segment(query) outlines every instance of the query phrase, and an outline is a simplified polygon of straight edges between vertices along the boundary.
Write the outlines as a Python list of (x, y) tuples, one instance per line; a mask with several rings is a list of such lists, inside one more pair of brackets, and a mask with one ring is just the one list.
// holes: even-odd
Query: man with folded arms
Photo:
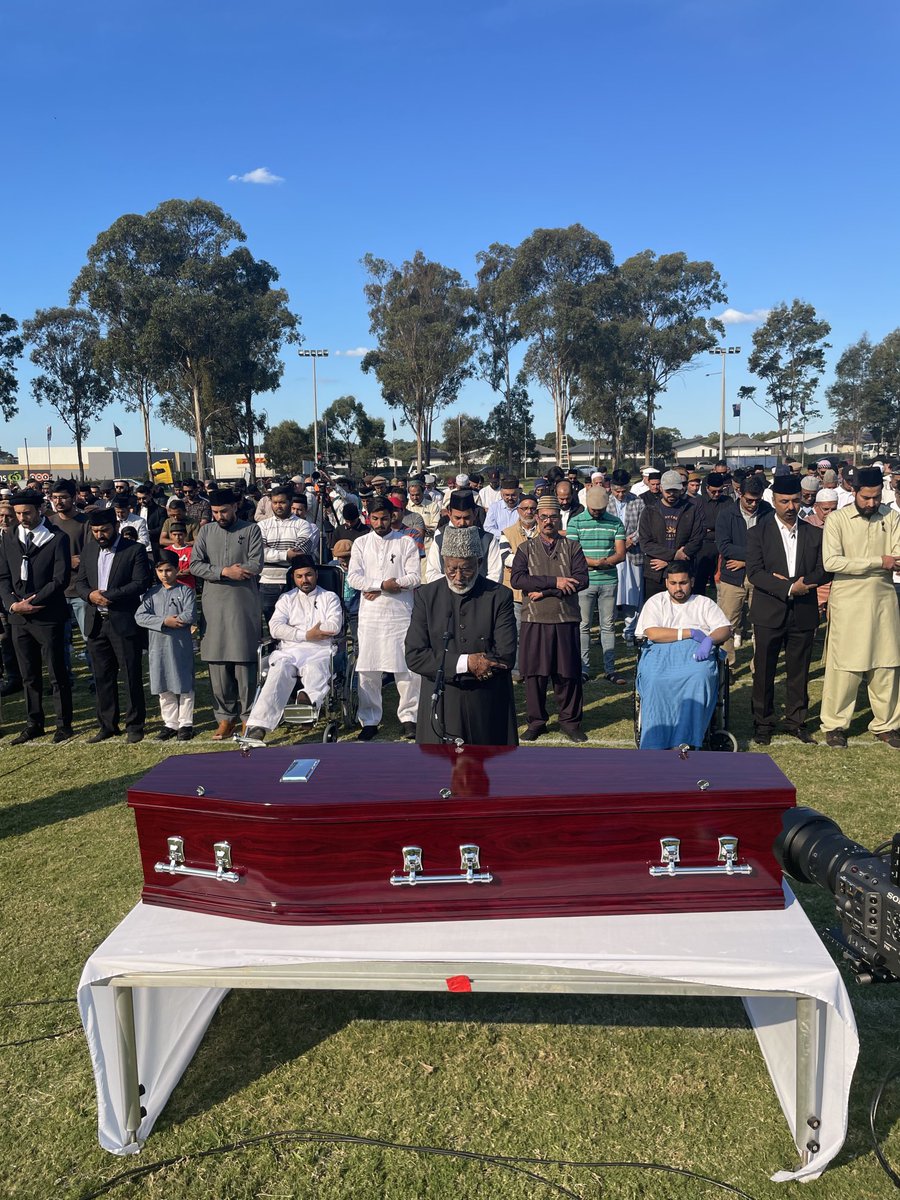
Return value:
[(868, 727), (875, 737), (894, 748), (900, 748), (900, 615), (893, 584), (893, 573), (900, 569), (900, 513), (880, 511), (882, 487), (881, 470), (860, 467), (854, 477), (853, 503), (830, 513), (822, 531), (824, 568), (834, 574), (830, 593), (825, 676), (820, 718), (828, 746), (846, 748), (846, 733), (853, 716), (859, 684), (865, 681), (873, 717)]
[(578, 593), (588, 587), (588, 568), (581, 545), (560, 534), (560, 506), (555, 497), (544, 495), (538, 502), (538, 535), (521, 543), (515, 554), (510, 577), (511, 586), (523, 593), (520, 635), (519, 668), (525, 680), (527, 724), (522, 741), (534, 741), (545, 731), (548, 719), (546, 696), (548, 685), (552, 678), (561, 731), (574, 743), (588, 740), (581, 728), (583, 709), (583, 690), (579, 632), (581, 620)]

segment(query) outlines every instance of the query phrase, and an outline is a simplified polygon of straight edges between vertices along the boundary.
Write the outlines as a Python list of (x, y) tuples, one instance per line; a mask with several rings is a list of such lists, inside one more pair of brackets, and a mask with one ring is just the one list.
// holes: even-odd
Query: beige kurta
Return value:
[(891, 512), (868, 519), (859, 515), (854, 503), (832, 513), (825, 522), (823, 530), (823, 560), (826, 571), (835, 573), (829, 599), (829, 618), (827, 638), (827, 668), (855, 672), (900, 666), (900, 613), (891, 573), (883, 568), (882, 555), (900, 556), (900, 514)]

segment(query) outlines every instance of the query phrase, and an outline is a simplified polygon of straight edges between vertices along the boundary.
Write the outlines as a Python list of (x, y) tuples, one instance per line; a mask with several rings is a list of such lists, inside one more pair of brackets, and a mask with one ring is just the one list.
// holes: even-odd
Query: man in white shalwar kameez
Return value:
[(369, 507), (370, 532), (353, 543), (347, 577), (348, 585), (361, 593), (358, 627), (358, 716), (361, 727), (359, 740), (368, 741), (376, 736), (382, 715), (382, 672), (392, 672), (399, 694), (398, 716), (405, 739), (414, 740), (421, 678), (407, 668), (404, 650), (405, 637), (411, 620), (415, 590), (422, 580), (417, 544), (404, 532), (391, 531), (393, 507), (387, 500), (377, 499)]
[(298, 694), (298, 701), (319, 708), (327, 695), (330, 679), (333, 641), (341, 631), (343, 616), (340, 599), (336, 594), (318, 587), (315, 561), (308, 555), (296, 556), (290, 571), (291, 590), (279, 596), (269, 623), (269, 631), (279, 642), (279, 646), (270, 656), (266, 679), (248, 715), (246, 741), (261, 744), (267, 733), (277, 728), (298, 678), (302, 681), (303, 691)]
[(830, 747), (845, 748), (860, 683), (866, 683), (872, 718), (868, 728), (878, 740), (900, 750), (900, 618), (892, 576), (900, 566), (900, 518), (895, 512), (880, 512), (882, 485), (880, 469), (858, 468), (854, 478), (853, 504), (831, 513), (823, 528), (823, 564), (834, 576), (829, 596), (825, 675), (821, 708), (821, 725)]

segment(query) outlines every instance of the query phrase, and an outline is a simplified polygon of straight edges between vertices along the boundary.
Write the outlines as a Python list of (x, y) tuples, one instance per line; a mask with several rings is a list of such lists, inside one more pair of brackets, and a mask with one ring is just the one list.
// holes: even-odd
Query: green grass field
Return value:
[[(140, 1157), (123, 1160), (107, 1155), (97, 1144), (93, 1079), (74, 1004), (22, 1006), (23, 1001), (72, 998), (84, 960), (139, 898), (141, 883), (137, 844), (125, 789), (165, 754), (217, 752), (204, 677), (198, 681), (198, 739), (187, 745), (151, 741), (159, 725), (155, 706), (144, 743), (85, 744), (96, 725), (82, 669), (75, 707), (79, 738), (58, 747), (44, 741), (10, 748), (8, 736), (24, 723), (21, 696), (5, 701), (0, 749), (0, 891), (4, 969), (0, 978), (0, 1041), (6, 1043), (68, 1029), (63, 1037), (0, 1050), (0, 1196), (77, 1199), (129, 1167), (276, 1130), (308, 1128), (500, 1154), (585, 1160), (640, 1160), (669, 1164), (726, 1180), (758, 1199), (799, 1195), (801, 1185), (772, 1185), (768, 1174), (794, 1164), (794, 1146), (739, 1000), (242, 991), (230, 994)], [(480, 1163), (349, 1145), (281, 1144), (185, 1162), (108, 1193), (114, 1197), (328, 1200), (375, 1197), (503, 1200), (560, 1195), (535, 1180)], [(865, 733), (866, 711), (857, 718), (845, 753), (777, 737), (770, 752), (797, 787), (798, 801), (828, 812), (854, 838), (871, 847), (900, 829), (899, 755)], [(900, 986), (866, 989), (849, 984), (862, 1042), (846, 1146), (825, 1177), (802, 1188), (817, 1200), (881, 1200), (897, 1193), (874, 1159), (867, 1129), (867, 1104), (877, 1083), (900, 1053)], [(693, 1179), (642, 1171), (536, 1167), (539, 1172), (581, 1198), (691, 1200), (726, 1194)], [(586, 686), (586, 727), (593, 746), (631, 744), (631, 695), (594, 681)], [(749, 738), (749, 652), (744, 649), (733, 688), (732, 726), (744, 748)], [(900, 1165), (900, 1082), (886, 1091), (880, 1121), (886, 1154)], [(830, 905), (823, 891), (799, 887), (800, 898), (818, 927), (830, 922)], [(814, 712), (821, 689), (821, 665), (813, 673)], [(539, 744), (566, 744), (552, 730)], [(290, 741), (283, 729), (271, 741)], [(397, 732), (391, 719), (382, 736)]]

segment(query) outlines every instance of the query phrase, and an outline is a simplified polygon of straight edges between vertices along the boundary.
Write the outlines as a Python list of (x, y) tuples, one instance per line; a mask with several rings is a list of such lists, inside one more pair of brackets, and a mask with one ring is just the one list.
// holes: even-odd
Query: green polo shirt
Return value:
[[(611, 557), (615, 551), (615, 540), (624, 540), (626, 536), (623, 523), (619, 518), (606, 512), (602, 513), (599, 519), (594, 519), (586, 509), (569, 520), (566, 530), (567, 537), (580, 543), (585, 557), (592, 559)], [(616, 566), (600, 569), (589, 568), (589, 586), (602, 585), (615, 585), (618, 579)]]

